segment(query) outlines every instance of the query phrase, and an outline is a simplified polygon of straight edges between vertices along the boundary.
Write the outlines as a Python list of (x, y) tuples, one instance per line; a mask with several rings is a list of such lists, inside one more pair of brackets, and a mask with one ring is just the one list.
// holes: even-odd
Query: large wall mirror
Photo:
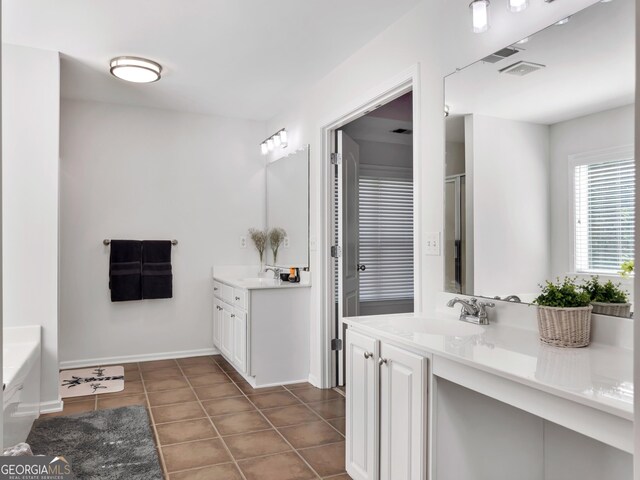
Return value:
[(445, 291), (531, 303), (544, 280), (576, 276), (579, 283), (594, 276), (621, 284), (633, 303), (632, 278), (621, 276), (622, 265), (634, 259), (634, 168), (635, 8), (633, 0), (618, 0), (599, 2), (550, 27), (450, 75), (445, 79), (446, 145), (445, 212)]
[(266, 168), (267, 188), (266, 211), (268, 229), (281, 228), (286, 232), (285, 240), (279, 249), (277, 258), (274, 262), (272, 251), (268, 249), (268, 263), (287, 268), (292, 267), (305, 268), (309, 267), (309, 147), (305, 146), (292, 154), (269, 163)]

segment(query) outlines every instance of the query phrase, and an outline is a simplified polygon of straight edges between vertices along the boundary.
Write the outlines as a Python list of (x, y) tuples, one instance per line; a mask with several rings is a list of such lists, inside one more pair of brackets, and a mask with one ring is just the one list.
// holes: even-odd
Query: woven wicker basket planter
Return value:
[(538, 306), (537, 312), (540, 340), (547, 344), (559, 347), (575, 348), (588, 346), (590, 342), (591, 328), (591, 314), (593, 307), (590, 305), (586, 307), (565, 308)]
[(631, 314), (631, 303), (612, 303), (592, 302), (593, 309), (592, 313), (619, 317), (630, 318)]

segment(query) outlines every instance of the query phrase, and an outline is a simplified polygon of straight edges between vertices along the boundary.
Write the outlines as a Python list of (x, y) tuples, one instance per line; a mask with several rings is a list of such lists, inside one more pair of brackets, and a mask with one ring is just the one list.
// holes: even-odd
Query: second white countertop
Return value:
[(414, 349), (450, 359), (612, 414), (633, 421), (633, 351), (610, 345), (592, 343), (588, 348), (568, 349), (547, 346), (540, 342), (536, 331), (495, 324), (486, 326), (472, 325), (437, 313), (430, 317), (408, 314), (344, 318), (345, 323), (354, 328), (377, 337), (385, 338)]

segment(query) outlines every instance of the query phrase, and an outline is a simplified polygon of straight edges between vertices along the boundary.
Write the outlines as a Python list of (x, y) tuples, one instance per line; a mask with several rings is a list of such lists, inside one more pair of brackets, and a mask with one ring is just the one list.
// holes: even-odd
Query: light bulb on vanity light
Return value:
[(281, 139), (279, 135), (277, 134), (273, 136), (274, 147), (279, 147), (281, 144)]
[(267, 154), (269, 150), (268, 151), (268, 146), (266, 142), (263, 142), (261, 145), (261, 152), (264, 156), (265, 155)]
[(524, 10), (528, 7), (529, 1), (527, 0), (509, 0), (509, 11), (513, 12), (514, 13), (520, 12)]
[(282, 147), (283, 148), (287, 147), (288, 143), (287, 132), (285, 129), (283, 129), (279, 132), (278, 136), (279, 136)]
[(486, 32), (489, 28), (489, 7), (490, 3), (489, 0), (474, 0), (469, 6), (472, 12), (472, 17), (473, 33), (481, 33)]
[(267, 145), (268, 151), (272, 151), (274, 149), (274, 145), (273, 138), (272, 140), (271, 138), (267, 140)]

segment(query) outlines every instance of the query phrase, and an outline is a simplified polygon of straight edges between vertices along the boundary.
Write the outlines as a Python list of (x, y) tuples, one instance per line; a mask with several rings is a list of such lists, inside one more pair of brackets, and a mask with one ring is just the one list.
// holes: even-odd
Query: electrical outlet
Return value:
[(440, 251), (440, 232), (434, 232), (432, 233), (425, 233), (424, 240), (425, 255), (436, 256), (440, 256), (441, 252)]
[(290, 244), (289, 237), (285, 237), (283, 242), (284, 248), (289, 248), (290, 246)]
[(247, 237), (245, 236), (240, 236), (240, 248), (245, 249), (247, 248)]

